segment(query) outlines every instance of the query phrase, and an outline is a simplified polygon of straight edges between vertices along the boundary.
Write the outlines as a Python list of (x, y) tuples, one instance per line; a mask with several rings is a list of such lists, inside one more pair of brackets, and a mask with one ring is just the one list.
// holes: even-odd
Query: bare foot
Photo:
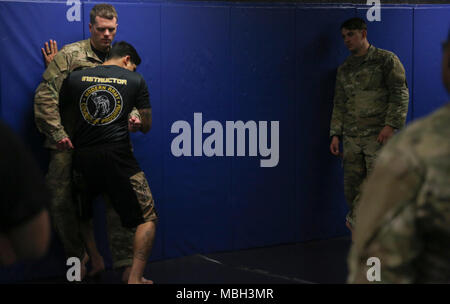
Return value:
[(122, 274), (122, 282), (126, 284), (130, 281), (129, 280), (131, 270), (131, 266), (129, 266), (125, 268)]
[(81, 262), (81, 268), (80, 272), (81, 277), (81, 281), (83, 281), (84, 277), (85, 277), (87, 272), (87, 268), (86, 265), (89, 260), (89, 256), (85, 253)]
[(146, 283), (144, 284), (153, 284), (155, 283), (151, 280), (148, 280), (143, 277), (142, 276), (142, 280)]
[(91, 270), (88, 275), (92, 277), (104, 271), (105, 270), (105, 266), (103, 257), (100, 255), (96, 256), (92, 256), (91, 261), (91, 266), (92, 266)]
[(151, 280), (148, 280), (143, 277), (141, 277), (140, 281), (138, 278), (137, 280), (133, 279), (130, 278), (130, 281), (129, 279), (128, 284), (152, 284), (155, 283)]

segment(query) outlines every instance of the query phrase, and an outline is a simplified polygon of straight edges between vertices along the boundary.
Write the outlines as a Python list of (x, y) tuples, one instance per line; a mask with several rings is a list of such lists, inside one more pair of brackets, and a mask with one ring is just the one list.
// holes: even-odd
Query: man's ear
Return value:
[(364, 29), (360, 32), (362, 33), (362, 36), (365, 40), (367, 37), (367, 31), (368, 30)]
[(125, 55), (127, 56), (122, 57), (122, 62), (124, 67), (127, 67), (130, 63), (131, 59), (130, 55)]
[(89, 31), (92, 32), (92, 25), (93, 24), (89, 23)]

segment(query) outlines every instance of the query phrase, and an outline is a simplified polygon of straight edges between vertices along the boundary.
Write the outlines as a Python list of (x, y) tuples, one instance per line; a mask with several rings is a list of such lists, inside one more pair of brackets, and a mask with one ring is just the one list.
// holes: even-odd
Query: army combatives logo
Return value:
[(103, 85), (95, 85), (91, 86), (84, 91), (80, 100), (80, 110), (85, 121), (92, 125), (97, 126), (108, 125), (118, 118), (123, 108), (123, 104), (122, 97), (118, 91), (113, 86), (101, 84)]

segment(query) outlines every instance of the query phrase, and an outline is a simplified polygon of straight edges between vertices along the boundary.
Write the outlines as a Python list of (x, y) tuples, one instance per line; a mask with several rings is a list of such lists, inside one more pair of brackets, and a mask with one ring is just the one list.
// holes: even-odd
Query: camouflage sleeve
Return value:
[(54, 58), (44, 73), (42, 81), (36, 90), (34, 100), (34, 106), (35, 120), (38, 130), (53, 142), (57, 142), (62, 139), (68, 136), (61, 123), (61, 119), (59, 109), (59, 92), (63, 82), (69, 73), (70, 57), (67, 53), (61, 50)]
[(133, 107), (131, 113), (130, 111), (128, 118), (129, 116), (129, 118), (133, 116), (139, 118), (139, 120), (142, 120), (142, 118), (139, 112), (136, 107)]
[(333, 103), (334, 103), (331, 121), (330, 128), (330, 137), (335, 136), (342, 136), (343, 123), (345, 110), (345, 103), (347, 98), (344, 90), (341, 84), (340, 77), (340, 72), (338, 71), (335, 88), (334, 99)]
[(397, 129), (399, 129), (403, 127), (405, 123), (408, 110), (409, 94), (404, 67), (396, 55), (393, 55), (389, 57), (384, 66), (384, 74), (385, 82), (388, 88), (389, 93), (388, 102), (388, 108), (385, 121), (385, 125), (389, 125)]
[(416, 222), (417, 208), (416, 201), (423, 179), (423, 170), (417, 158), (408, 149), (396, 149), (392, 145), (387, 147), (381, 152), (372, 174), (364, 185), (356, 216), (356, 223), (353, 242), (348, 261), (349, 269), (348, 283), (370, 283), (367, 278), (367, 273), (369, 269), (367, 262), (370, 257), (377, 257), (380, 261), (380, 266), (381, 283), (411, 283), (415, 281), (416, 274), (412, 263), (420, 253), (422, 244), (417, 229)]

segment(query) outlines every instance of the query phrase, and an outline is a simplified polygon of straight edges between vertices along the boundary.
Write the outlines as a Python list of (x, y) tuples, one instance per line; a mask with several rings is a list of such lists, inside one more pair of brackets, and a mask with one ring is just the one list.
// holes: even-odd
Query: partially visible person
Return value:
[[(330, 126), (330, 152), (337, 157), (343, 154), (344, 184), (344, 194), (349, 207), (349, 212), (346, 218), (346, 225), (352, 231), (355, 218), (354, 211), (358, 203), (361, 184), (370, 173), (379, 150), (394, 134), (398, 130), (404, 126), (408, 110), (409, 93), (406, 81), (405, 69), (397, 56), (392, 52), (378, 48), (368, 42), (367, 26), (362, 18), (352, 18), (341, 24), (341, 33), (344, 42), (351, 54), (338, 69), (336, 80), (333, 111)], [(343, 145), (343, 151), (339, 151), (341, 141)]]
[[(125, 42), (119, 42), (113, 45), (104, 64), (94, 68), (71, 72), (64, 82), (61, 91), (61, 112), (77, 113), (73, 123), (73, 136), (67, 138), (67, 144), (63, 149), (74, 149), (74, 165), (73, 165), (76, 202), (81, 206), (81, 214), (86, 224), (92, 217), (92, 202), (99, 194), (105, 194), (109, 197), (114, 208), (120, 216), (122, 226), (129, 229), (135, 229), (133, 259), (128, 284), (153, 283), (142, 276), (154, 241), (157, 218), (154, 202), (146, 177), (135, 158), (131, 149), (128, 128), (128, 115), (133, 107), (137, 108), (142, 118), (141, 132), (146, 133), (150, 130), (152, 119), (148, 88), (142, 76), (135, 71), (141, 60), (134, 47)], [(84, 240), (94, 239), (89, 225), (83, 225)]]
[[(90, 275), (94, 275), (104, 270), (104, 262), (94, 243), (89, 243), (82, 239), (78, 220), (76, 216), (77, 211), (72, 199), (72, 185), (71, 172), (73, 151), (63, 149), (67, 144), (67, 139), (71, 134), (73, 126), (68, 123), (69, 119), (62, 126), (59, 108), (59, 95), (62, 83), (69, 73), (73, 71), (97, 66), (103, 63), (108, 53), (117, 31), (118, 25), (118, 16), (114, 6), (107, 4), (95, 4), (90, 13), (89, 24), (90, 38), (67, 45), (58, 52), (56, 41), (50, 39), (50, 45), (46, 44), (43, 50), (44, 58), (48, 66), (43, 75), (43, 80), (36, 90), (34, 102), (35, 121), (39, 131), (45, 135), (46, 139), (44, 146), (50, 150), (50, 161), (46, 181), (52, 195), (50, 211), (55, 229), (63, 245), (67, 257), (78, 257), (85, 266), (89, 259), (92, 265)], [(127, 282), (132, 260), (132, 243), (125, 243), (133, 236), (133, 232), (122, 228), (116, 223), (120, 220), (108, 203), (107, 206), (108, 211), (107, 220), (107, 229), (111, 230), (111, 251), (114, 269), (123, 269), (123, 280)], [(128, 127), (130, 132), (137, 132), (141, 126), (140, 113), (134, 108), (130, 114)], [(70, 113), (65, 113), (66, 116), (74, 116)]]
[(18, 136), (6, 125), (0, 122), (0, 163), (0, 265), (10, 265), (21, 260), (40, 258), (46, 253), (50, 239), (50, 224), (47, 206), (50, 200), (50, 196), (45, 186), (44, 179), (36, 162), (33, 157), (27, 150)]
[[(367, 273), (369, 267), (366, 263), (371, 256), (380, 260), (379, 278), (381, 283), (450, 283), (450, 103), (448, 103), (430, 115), (411, 124), (391, 140), (381, 152), (371, 175), (364, 186), (359, 206), (356, 211), (356, 222), (353, 245), (348, 259), (349, 269), (348, 283), (368, 283)], [(448, 41), (444, 46), (444, 53), (442, 63), (442, 78), (446, 89), (450, 94), (450, 47)], [(450, 29), (448, 38), (450, 42)]]

